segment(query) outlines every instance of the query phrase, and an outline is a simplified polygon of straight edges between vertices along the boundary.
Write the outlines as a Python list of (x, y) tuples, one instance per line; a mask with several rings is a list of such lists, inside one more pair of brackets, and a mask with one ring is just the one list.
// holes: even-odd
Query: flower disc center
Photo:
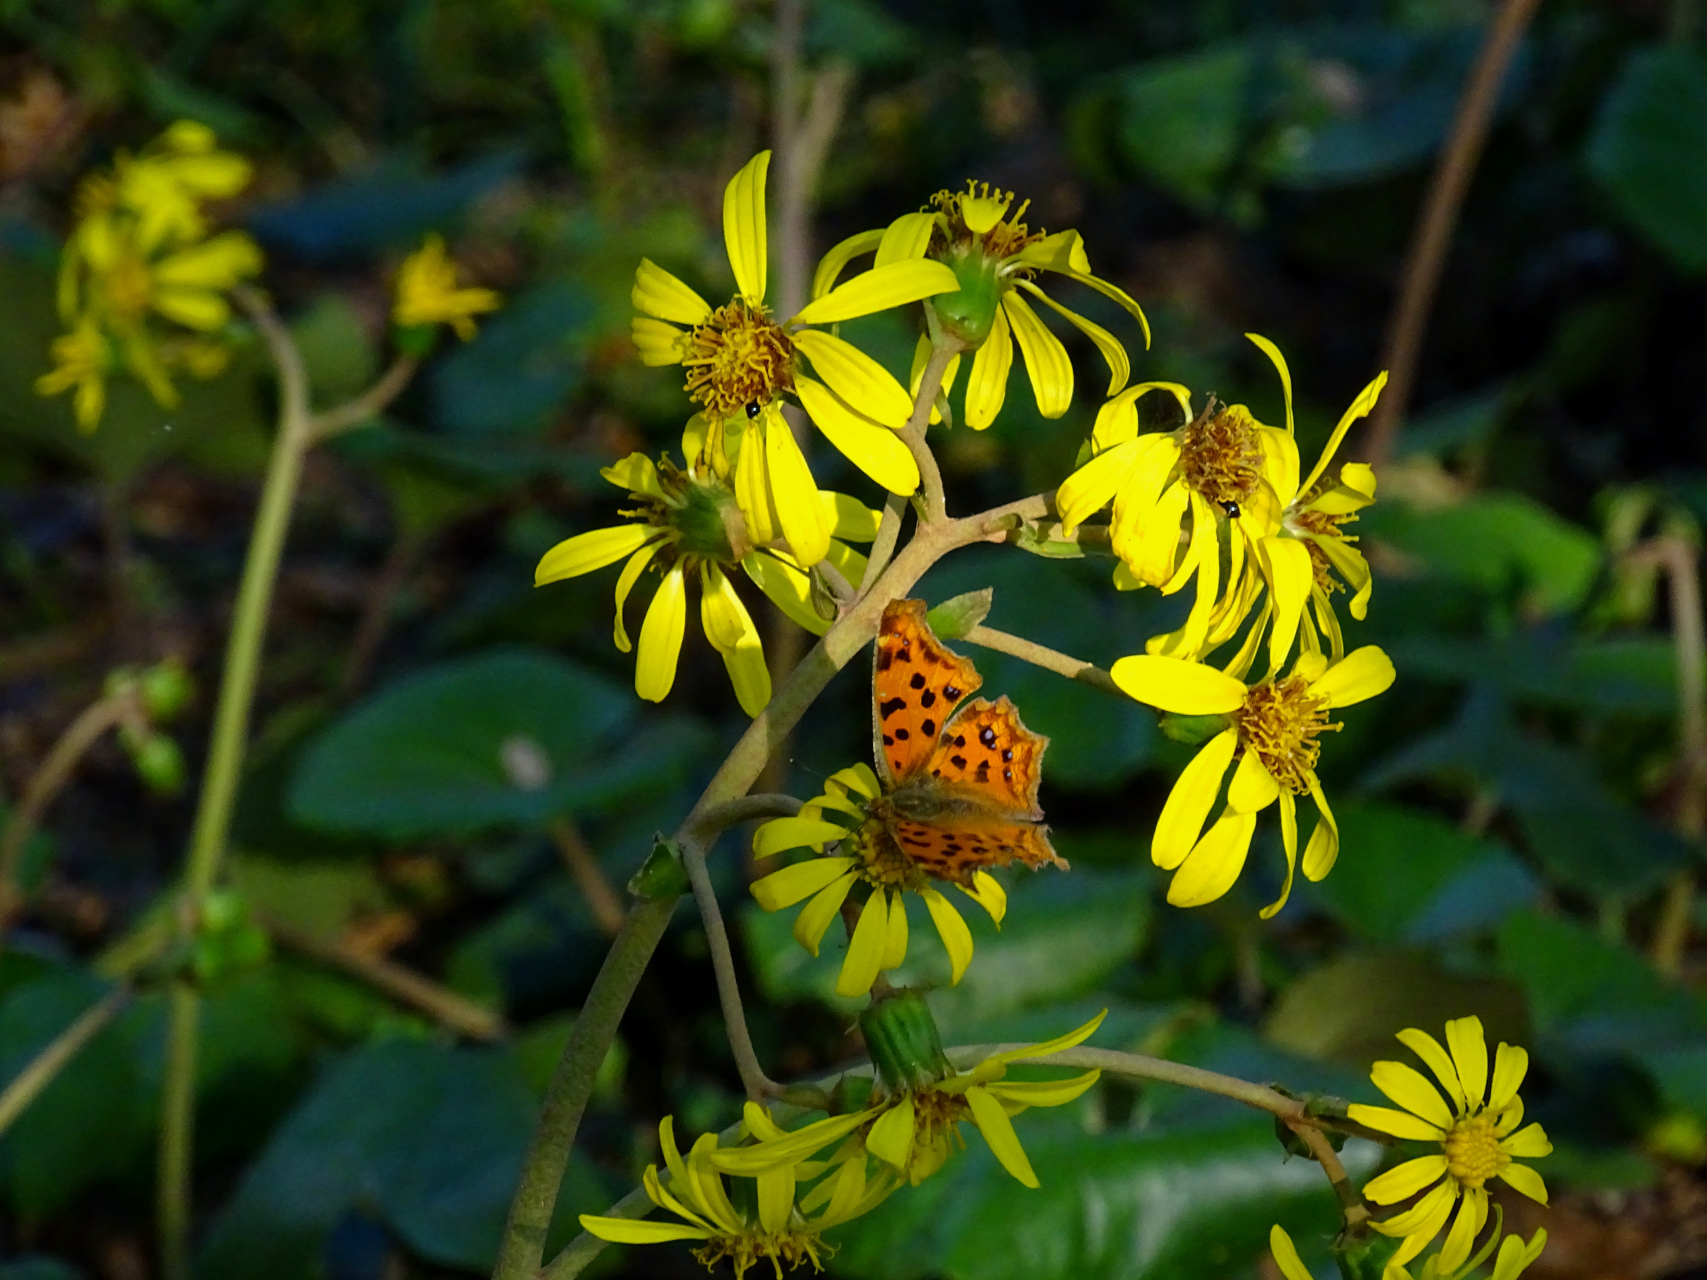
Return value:
[(1463, 1187), (1472, 1189), (1482, 1187), (1488, 1178), (1494, 1176), (1511, 1163), (1510, 1157), (1500, 1150), (1494, 1119), (1484, 1114), (1458, 1121), (1447, 1134), (1443, 1144), (1450, 1175)]
[(766, 406), (778, 392), (792, 388), (794, 345), (782, 327), (770, 321), (761, 308), (755, 308), (739, 298), (716, 310), (690, 334), (683, 363), (687, 371), (685, 387), (691, 399), (705, 406), (707, 417), (720, 422), (745, 411), (752, 405)]
[(1298, 675), (1250, 688), (1242, 708), (1233, 713), (1241, 745), (1256, 755), (1279, 785), (1295, 795), (1306, 793), (1321, 750), (1317, 735), (1341, 727), (1328, 722), (1325, 700), (1310, 696), (1307, 681)]
[(1187, 485), (1208, 501), (1223, 506), (1230, 504), (1242, 505), (1257, 489), (1261, 481), (1263, 455), (1255, 425), (1248, 412), (1238, 405), (1211, 409), (1184, 428), (1180, 443), (1182, 473)]

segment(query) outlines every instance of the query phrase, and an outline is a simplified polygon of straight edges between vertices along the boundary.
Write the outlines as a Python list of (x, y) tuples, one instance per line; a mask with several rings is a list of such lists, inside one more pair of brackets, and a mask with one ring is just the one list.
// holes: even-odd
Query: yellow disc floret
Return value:
[(765, 406), (780, 392), (793, 388), (794, 345), (784, 329), (770, 320), (764, 310), (739, 298), (716, 310), (690, 333), (682, 362), (686, 370), (685, 389), (692, 400), (705, 406), (707, 417), (718, 422), (749, 410), (750, 406)]
[(1283, 679), (1258, 685), (1248, 691), (1243, 707), (1232, 713), (1243, 749), (1256, 754), (1267, 771), (1281, 787), (1297, 796), (1309, 792), (1309, 781), (1320, 755), (1319, 734), (1342, 727), (1328, 722), (1328, 699), (1311, 696), (1309, 681), (1296, 674)]

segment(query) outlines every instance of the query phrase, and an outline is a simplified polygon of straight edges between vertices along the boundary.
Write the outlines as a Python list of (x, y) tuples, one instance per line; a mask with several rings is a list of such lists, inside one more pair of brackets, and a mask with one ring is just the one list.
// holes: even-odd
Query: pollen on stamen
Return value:
[[(1289, 513), (1287, 523), (1300, 531), (1327, 538), (1332, 538), (1347, 542), (1356, 542), (1356, 538), (1347, 536), (1339, 526), (1358, 520), (1356, 514), (1333, 515), (1306, 508)], [(1332, 572), (1333, 566), (1326, 553), (1314, 538), (1304, 538), (1304, 542), (1311, 559), (1316, 584), (1325, 594), (1344, 590), (1345, 586)]]
[(1242, 748), (1255, 753), (1267, 771), (1284, 788), (1295, 795), (1309, 792), (1309, 780), (1320, 754), (1319, 734), (1341, 728), (1337, 723), (1329, 724), (1326, 700), (1310, 696), (1307, 681), (1296, 675), (1257, 686), (1248, 691), (1243, 708), (1233, 713)]
[(1230, 503), (1239, 508), (1256, 492), (1261, 482), (1263, 456), (1254, 421), (1242, 406), (1219, 406), (1212, 399), (1205, 411), (1183, 429), (1180, 439), (1181, 472), (1187, 485), (1205, 499), (1224, 508)]
[(705, 406), (707, 416), (719, 422), (740, 414), (750, 416), (750, 406), (768, 404), (778, 392), (792, 388), (794, 345), (783, 328), (770, 320), (763, 311), (738, 298), (715, 311), (689, 335), (683, 362), (686, 372), (685, 388), (692, 400)]

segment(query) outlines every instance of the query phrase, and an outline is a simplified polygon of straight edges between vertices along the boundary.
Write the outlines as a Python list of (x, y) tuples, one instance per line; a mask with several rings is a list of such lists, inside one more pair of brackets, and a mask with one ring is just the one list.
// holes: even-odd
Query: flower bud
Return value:
[(678, 843), (658, 836), (646, 859), (629, 881), (627, 887), (630, 894), (643, 901), (656, 902), (675, 898), (688, 890), (689, 884)]
[(176, 717), (189, 703), (194, 693), (193, 683), (181, 662), (173, 657), (144, 670), (139, 677), (139, 691), (143, 707), (150, 719), (158, 723), (165, 723)]
[(884, 1085), (893, 1092), (928, 1084), (953, 1074), (953, 1068), (946, 1057), (938, 1030), (923, 995), (917, 991), (902, 989), (880, 998), (859, 1016), (859, 1022), (871, 1058)]

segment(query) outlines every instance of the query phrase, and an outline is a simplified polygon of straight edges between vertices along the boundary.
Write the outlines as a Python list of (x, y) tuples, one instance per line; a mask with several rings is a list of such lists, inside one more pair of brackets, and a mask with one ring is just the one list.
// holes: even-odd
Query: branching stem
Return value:
[(1092, 664), (1003, 631), (980, 625), (971, 629), (963, 638), (970, 643), (1011, 655), (1037, 666), (1120, 697), (1127, 696), (1113, 680), (1109, 672)]

